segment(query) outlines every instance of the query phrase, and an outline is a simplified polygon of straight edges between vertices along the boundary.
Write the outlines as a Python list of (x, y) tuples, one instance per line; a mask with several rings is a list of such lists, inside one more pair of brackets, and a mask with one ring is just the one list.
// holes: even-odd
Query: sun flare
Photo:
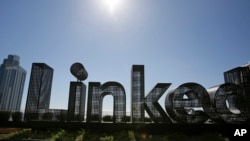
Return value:
[(111, 13), (114, 14), (114, 13), (120, 5), (121, 4), (121, 0), (104, 0), (104, 1), (108, 8)]

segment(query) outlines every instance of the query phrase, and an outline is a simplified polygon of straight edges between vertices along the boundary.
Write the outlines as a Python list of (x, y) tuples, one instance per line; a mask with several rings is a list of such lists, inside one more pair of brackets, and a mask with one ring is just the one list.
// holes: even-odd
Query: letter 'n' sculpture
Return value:
[(88, 74), (84, 67), (81, 63), (75, 63), (71, 66), (70, 70), (73, 76), (74, 75), (77, 79), (77, 81), (71, 81), (70, 84), (69, 96), (68, 107), (68, 116), (67, 114), (68, 121), (84, 121), (85, 113), (85, 104), (86, 90), (86, 86), (84, 83), (80, 82), (84, 80), (88, 77)]
[(118, 123), (124, 121), (122, 120), (126, 115), (126, 95), (124, 87), (121, 84), (117, 82), (109, 81), (111, 82), (107, 82), (101, 85), (101, 83), (99, 82), (89, 82), (88, 95), (88, 101), (87, 118), (87, 122), (101, 122), (102, 120), (102, 112), (103, 98), (107, 95), (112, 95), (114, 100), (113, 107), (113, 122)]

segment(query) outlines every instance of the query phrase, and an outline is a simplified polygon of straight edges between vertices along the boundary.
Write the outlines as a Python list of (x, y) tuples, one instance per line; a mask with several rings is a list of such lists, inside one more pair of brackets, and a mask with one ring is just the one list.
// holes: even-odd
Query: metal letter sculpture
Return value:
[(77, 82), (71, 82), (70, 84), (70, 88), (68, 106), (68, 121), (83, 121), (85, 116), (85, 107), (86, 89), (86, 85), (82, 82), (78, 82), (85, 80), (88, 76), (88, 74), (84, 67), (81, 63), (75, 63), (71, 66), (70, 70), (73, 76), (74, 76), (77, 78)]
[(117, 82), (107, 82), (102, 85), (98, 82), (89, 82), (88, 97), (88, 101), (87, 118), (87, 122), (101, 122), (102, 120), (102, 114), (103, 98), (107, 95), (112, 95), (114, 99), (113, 108), (113, 122), (122, 122), (122, 117), (123, 119), (126, 115), (126, 95), (124, 87), (119, 83)]
[[(158, 101), (165, 91), (170, 87), (171, 83), (157, 83), (145, 98), (144, 65), (133, 65), (131, 73), (131, 119), (132, 123), (143, 123), (145, 116), (145, 109), (153, 122), (158, 123), (202, 123), (210, 121), (216, 122), (237, 123), (243, 123), (249, 121), (249, 109), (247, 102), (250, 100), (243, 94), (248, 92), (249, 87), (241, 87), (241, 85), (226, 83), (206, 90), (203, 86), (197, 83), (185, 83), (168, 93), (165, 100), (165, 105), (166, 113)], [(102, 122), (103, 98), (107, 95), (112, 95), (114, 99), (113, 106), (113, 122), (124, 122), (123, 119), (126, 115), (126, 95), (124, 87), (118, 82), (111, 81), (103, 84), (99, 82), (89, 82), (88, 91), (87, 122)], [(71, 73), (77, 78), (77, 82), (71, 82), (69, 100), (69, 104), (68, 113), (69, 121), (75, 120), (84, 121), (86, 86), (81, 82), (87, 78), (88, 74), (83, 65), (79, 63), (74, 63), (71, 67)]]
[(209, 96), (205, 88), (200, 85), (196, 83), (186, 83), (181, 85), (177, 88), (169, 92), (166, 98), (165, 104), (167, 112), (171, 118), (172, 117), (176, 122), (185, 123), (202, 123), (206, 121), (213, 112), (211, 109), (211, 105)]
[(161, 122), (171, 123), (171, 121), (169, 117), (168, 117), (166, 113), (163, 109), (158, 102), (158, 101), (160, 98), (169, 87), (172, 84), (168, 83), (157, 83), (156, 85), (145, 98), (144, 107), (147, 112), (152, 120), (153, 121), (156, 123)]
[(212, 108), (215, 109), (215, 115), (211, 117), (213, 121), (219, 122), (236, 123), (241, 123), (246, 121), (248, 117), (247, 107), (246, 103), (246, 99), (244, 97), (243, 88), (238, 85), (230, 83), (226, 83), (221, 85), (213, 87), (207, 90), (211, 98), (212, 104)]
[(82, 81), (85, 80), (88, 76), (88, 74), (84, 67), (81, 63), (75, 63), (71, 66), (70, 70), (73, 76), (74, 75), (77, 79), (78, 80)]

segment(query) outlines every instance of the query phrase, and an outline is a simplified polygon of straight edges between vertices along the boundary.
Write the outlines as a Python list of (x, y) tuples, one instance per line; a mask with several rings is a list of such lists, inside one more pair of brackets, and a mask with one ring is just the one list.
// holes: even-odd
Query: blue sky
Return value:
[[(32, 62), (43, 62), (54, 68), (54, 73), (50, 108), (67, 109), (69, 86), (70, 81), (77, 80), (70, 74), (70, 66), (76, 62), (80, 62), (84, 65), (90, 76), (83, 82), (86, 84), (97, 81), (103, 83), (109, 81), (116, 81), (121, 83), (125, 87), (127, 99), (127, 111), (130, 111), (130, 75), (132, 64), (141, 64), (145, 65), (145, 90), (146, 94), (159, 82), (173, 83), (160, 100), (160, 104), (164, 105), (164, 100), (168, 91), (186, 82), (198, 82), (206, 88), (224, 83), (223, 72), (230, 69), (247, 63), (250, 59), (250, 0), (179, 0), (121, 0), (111, 9), (105, 0), (24, 0), (20, 1), (16, 0), (0, 0), (0, 60), (4, 59), (10, 54), (15, 54), (21, 56), (21, 66), (27, 70), (27, 74), (22, 104), (22, 109), (25, 109), (31, 66)], [(110, 95), (104, 100), (104, 109), (111, 110), (112, 104)]]

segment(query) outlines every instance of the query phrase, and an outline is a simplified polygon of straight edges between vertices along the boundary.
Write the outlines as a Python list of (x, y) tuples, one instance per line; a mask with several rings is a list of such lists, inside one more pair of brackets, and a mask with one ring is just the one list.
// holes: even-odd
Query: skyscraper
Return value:
[(21, 106), (21, 102), (23, 93), (24, 84), (25, 82), (26, 72), (19, 64), (20, 57), (16, 55), (9, 55), (7, 59), (4, 59), (3, 63), (0, 67), (0, 110), (17, 111), (19, 111)]
[(26, 106), (25, 111), (25, 117), (24, 115), (25, 120), (36, 119), (38, 118), (40, 111), (45, 111), (49, 109), (50, 100), (52, 83), (53, 73), (53, 68), (44, 63), (33, 63), (32, 66), (30, 79), (28, 91)]
[(249, 112), (250, 110), (250, 63), (247, 64), (239, 67), (237, 67), (232, 69), (225, 72), (224, 73), (224, 77), (225, 83), (231, 83), (236, 84), (240, 86), (244, 89), (244, 94), (248, 109)]

